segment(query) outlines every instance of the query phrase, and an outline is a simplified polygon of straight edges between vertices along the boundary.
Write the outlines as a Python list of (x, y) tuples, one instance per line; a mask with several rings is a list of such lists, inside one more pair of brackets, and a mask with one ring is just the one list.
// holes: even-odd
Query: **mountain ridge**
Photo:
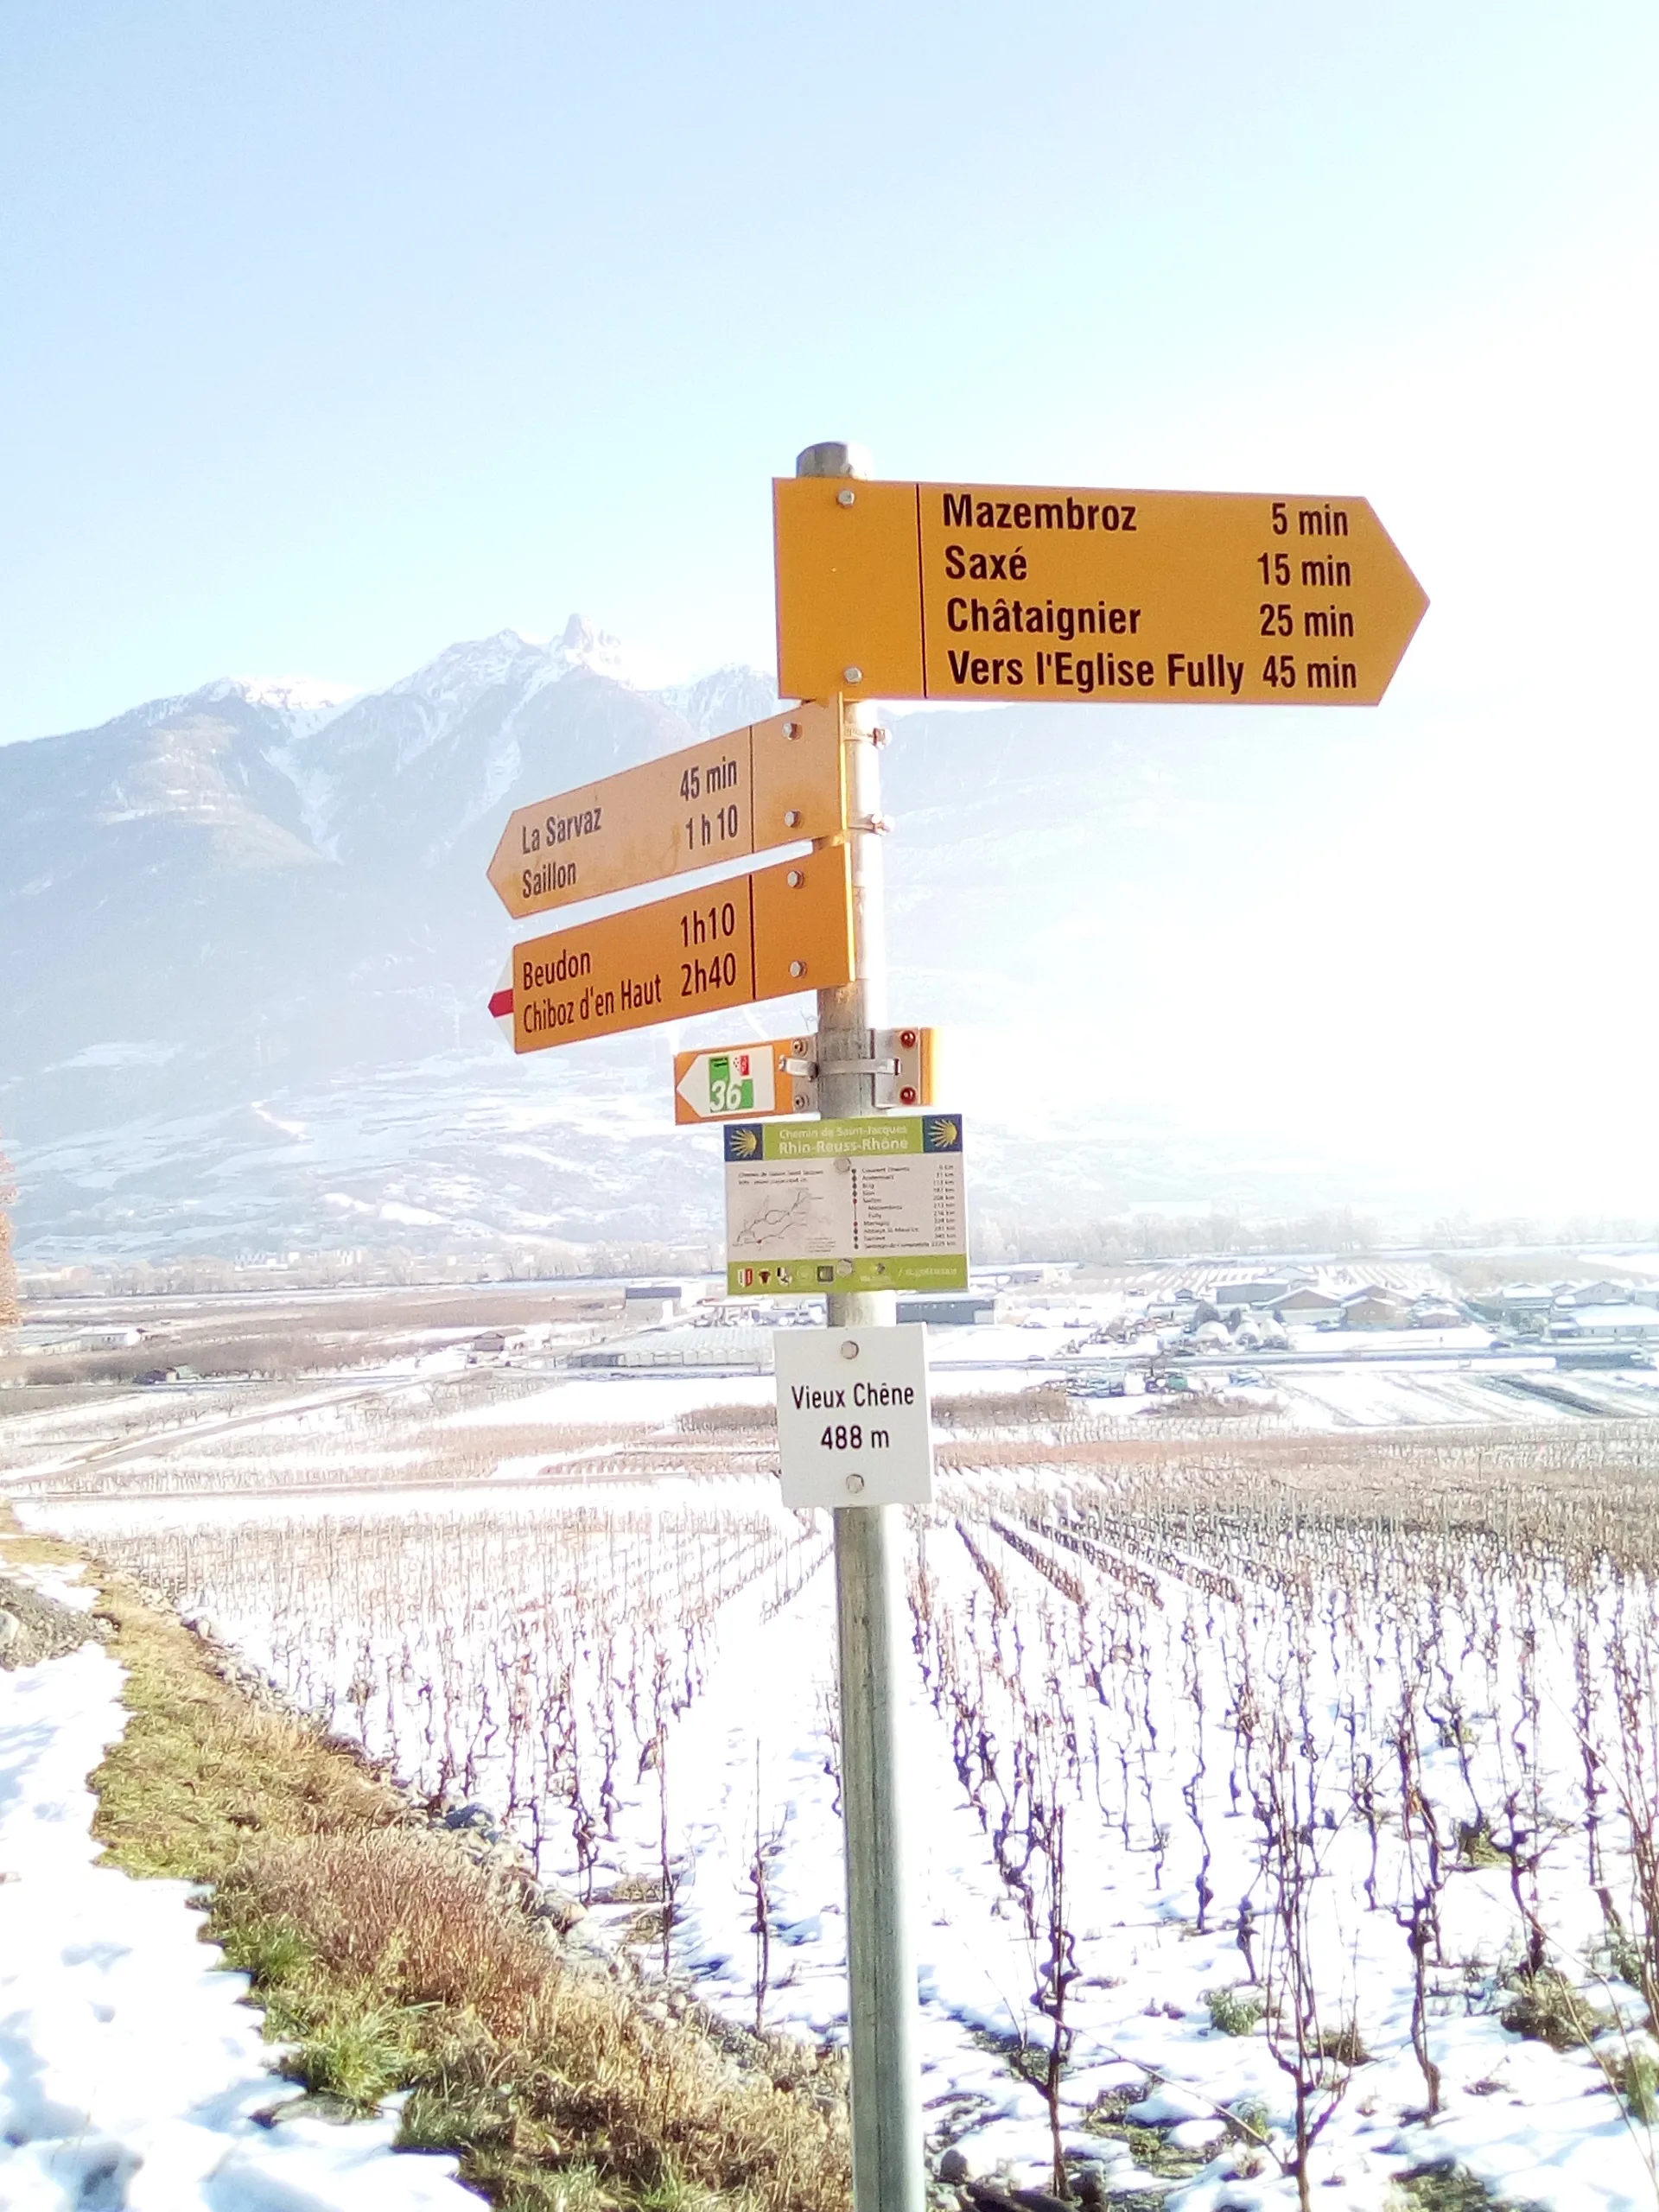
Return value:
[[(215, 677), (188, 692), (143, 702), (100, 725), (0, 747), (0, 937), (11, 982), (0, 1004), (0, 1118), (22, 1166), (18, 1228), (27, 1255), (314, 1238), (383, 1211), (405, 1232), (414, 1215), (465, 1238), (482, 1231), (465, 1205), (436, 1211), (404, 1193), (395, 1146), (381, 1145), (372, 1171), (387, 1186), (376, 1201), (294, 1186), (297, 1121), (259, 1095), (356, 1085), (342, 1115), (360, 1130), (383, 1112), (398, 1070), (454, 1058), (466, 1016), (474, 1050), (434, 1082), (464, 1092), (488, 1025), (482, 1002), (507, 929), (482, 876), (494, 811), (690, 741), (716, 713), (770, 711), (771, 683), (753, 671), (718, 671), (665, 696), (626, 686), (617, 642), (575, 615), (557, 639), (540, 644), (511, 631), (456, 643), (384, 690), (331, 699), (311, 679)], [(641, 1209), (619, 1196), (609, 1208), (580, 1204), (581, 1168), (542, 1163), (577, 1225), (601, 1231), (612, 1214), (639, 1235)], [(488, 1074), (513, 1080), (512, 1059), (490, 1059)]]
[[(772, 677), (737, 665), (662, 690), (630, 684), (622, 648), (576, 616), (546, 643), (507, 630), (453, 645), (391, 685), (334, 701), (308, 679), (221, 678), (83, 730), (0, 747), (0, 1124), (19, 1173), (19, 1250), (31, 1262), (386, 1243), (716, 1243), (721, 1187), (714, 1147), (673, 1128), (666, 1065), (674, 1045), (785, 1034), (814, 1018), (804, 997), (514, 1061), (486, 1007), (514, 931), (484, 876), (508, 811), (774, 709)], [(1215, 988), (1210, 975), (1289, 976), (1265, 964), (1332, 876), (1324, 849), (1372, 766), (1338, 716), (1256, 712), (1249, 747), (1225, 714), (1125, 707), (936, 709), (893, 710), (883, 766), (893, 1015), (944, 1027), (951, 1096), (975, 1128), (970, 1202), (985, 1249), (1136, 1206), (1234, 1205), (1279, 1218), (1340, 1203), (1394, 1218), (1403, 1178), (1385, 1146), (1328, 1122), (1323, 1033), (1294, 1052), (1292, 1018), (1264, 1028), (1253, 989)]]

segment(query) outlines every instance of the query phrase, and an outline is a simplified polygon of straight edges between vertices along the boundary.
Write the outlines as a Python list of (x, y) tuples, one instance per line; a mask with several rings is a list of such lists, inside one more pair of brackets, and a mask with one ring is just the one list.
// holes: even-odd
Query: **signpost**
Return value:
[[(834, 1513), (842, 1786), (845, 1838), (854, 2212), (924, 2212), (925, 2183), (916, 2028), (917, 1992), (908, 1890), (908, 1859), (900, 1787), (899, 1667), (906, 1647), (901, 1529), (890, 1506), (842, 1505)], [(861, 703), (842, 709), (854, 905), (855, 969), (849, 982), (818, 994), (821, 1110), (831, 1116), (866, 1116), (876, 1110), (874, 1033), (887, 1020), (881, 836), (857, 826), (881, 822), (879, 756), (872, 709)], [(798, 473), (831, 498), (855, 487), (860, 462), (850, 448), (829, 442), (807, 448), (798, 459)], [(896, 1317), (892, 1291), (831, 1292), (826, 1314), (831, 1331), (891, 1327)]]
[[(809, 988), (817, 990), (817, 1035), (683, 1053), (676, 1058), (676, 1120), (725, 1123), (730, 1292), (827, 1297), (828, 1331), (775, 1333), (785, 1501), (834, 1509), (846, 1870), (855, 2212), (923, 2212), (925, 2191), (895, 1675), (906, 1638), (896, 1503), (926, 1500), (931, 1482), (924, 1332), (894, 1327), (894, 1287), (963, 1287), (968, 1282), (960, 1120), (943, 1114), (877, 1120), (879, 1108), (932, 1103), (931, 1032), (885, 1029), (880, 793), (872, 697), (1196, 704), (1363, 705), (1380, 701), (1427, 607), (1422, 590), (1363, 499), (873, 482), (862, 474), (855, 448), (810, 447), (773, 489), (779, 687), (804, 706), (513, 814), (488, 871), (508, 912), (518, 918), (801, 841), (805, 857), (521, 944), (489, 1007), (522, 1053)], [(766, 1120), (818, 1109), (828, 1120)]]
[[(834, 843), (797, 860), (694, 892), (684, 893), (520, 944), (512, 956), (511, 1007), (515, 1051), (521, 1053), (636, 1029), (817, 987), (846, 983), (854, 973), (848, 847)], [(490, 1010), (505, 1014), (499, 990)]]
[(730, 1296), (966, 1289), (968, 1278), (962, 1121), (952, 1115), (728, 1124), (725, 1130), (728, 1289)]
[(933, 1461), (925, 1325), (902, 1325), (860, 1331), (773, 1331), (783, 1503), (791, 1507), (870, 1506), (931, 1502)]
[(1426, 595), (1364, 499), (901, 483), (797, 478), (773, 484), (779, 681), (786, 693), (861, 696), (1192, 704), (1364, 705), (1380, 702), (1427, 606)]
[[(675, 1109), (677, 1122), (685, 1125), (757, 1116), (817, 1113), (820, 1105), (817, 1035), (679, 1052), (675, 1058)], [(935, 1103), (936, 1032), (922, 1026), (873, 1032), (872, 1068), (878, 1106), (913, 1108)]]
[(511, 915), (518, 918), (798, 842), (839, 837), (846, 831), (839, 706), (832, 698), (708, 741), (513, 812), (489, 864), (488, 878)]

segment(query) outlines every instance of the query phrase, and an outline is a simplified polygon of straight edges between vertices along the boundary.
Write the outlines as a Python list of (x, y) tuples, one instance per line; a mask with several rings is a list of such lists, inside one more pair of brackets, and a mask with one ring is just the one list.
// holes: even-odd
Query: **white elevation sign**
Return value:
[(773, 1331), (783, 1503), (793, 1508), (931, 1503), (933, 1466), (925, 1325), (914, 1324), (845, 1330), (797, 1329)]

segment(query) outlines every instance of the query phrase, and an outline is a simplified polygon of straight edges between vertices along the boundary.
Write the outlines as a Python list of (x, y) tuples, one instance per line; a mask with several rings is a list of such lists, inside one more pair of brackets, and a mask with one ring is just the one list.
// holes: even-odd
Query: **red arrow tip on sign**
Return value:
[(510, 1017), (513, 1010), (513, 992), (509, 987), (496, 990), (488, 1003), (488, 1010), (491, 1015), (499, 1019)]

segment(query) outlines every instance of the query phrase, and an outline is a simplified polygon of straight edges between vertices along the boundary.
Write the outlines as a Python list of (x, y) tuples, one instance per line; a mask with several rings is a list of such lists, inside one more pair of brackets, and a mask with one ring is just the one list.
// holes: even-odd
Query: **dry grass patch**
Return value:
[(391, 1827), (410, 1817), (399, 1799), (341, 1747), (277, 1712), (264, 1711), (211, 1670), (203, 1645), (175, 1620), (145, 1605), (117, 1579), (106, 1581), (102, 1609), (115, 1625), (114, 1654), (129, 1672), (124, 1698), (133, 1718), (92, 1779), (100, 1802), (92, 1832), (130, 1872), (208, 1882), (219, 1880), (252, 1837), (296, 1837)]
[(72, 1566), (79, 1563), (80, 1556), (71, 1546), (52, 1538), (28, 1535), (22, 1529), (10, 1504), (0, 1498), (0, 1565), (26, 1565)]
[[(691, 1408), (679, 1414), (675, 1423), (677, 1433), (687, 1435), (765, 1433), (775, 1435), (777, 1423), (775, 1405), (768, 1403), (715, 1403)], [(618, 1437), (626, 1433), (616, 1431)]]
[(932, 1404), (933, 1419), (942, 1426), (957, 1429), (985, 1430), (1010, 1427), (1063, 1424), (1071, 1417), (1072, 1408), (1068, 1391), (1060, 1385), (1035, 1385), (1016, 1392), (967, 1393), (935, 1398)]
[(1194, 1390), (1154, 1396), (1146, 1409), (1146, 1418), (1185, 1419), (1198, 1421), (1260, 1418), (1269, 1409), (1259, 1402), (1215, 1393)]
[(291, 2045), (283, 2069), (310, 2088), (367, 2110), (393, 2088), (410, 2089), (402, 2138), (410, 2146), (456, 2152), (465, 2178), (511, 2212), (601, 2212), (608, 2205), (671, 2212), (733, 2204), (747, 2212), (842, 2212), (850, 2193), (842, 2069), (806, 2050), (784, 2055), (772, 2071), (735, 2063), (696, 2022), (648, 2015), (633, 1986), (585, 1960), (566, 1958), (529, 1911), (526, 1884), (478, 1866), (443, 1836), (414, 1821), (402, 1800), (350, 1751), (283, 1713), (263, 1709), (214, 1673), (208, 1648), (111, 1577), (104, 1600), (128, 1679), (129, 1730), (92, 1779), (101, 1801), (94, 1830), (128, 1871), (213, 1885), (208, 1932), (252, 1979), (270, 2034)]
[(696, 2027), (643, 2014), (627, 1982), (561, 1964), (537, 1923), (528, 1920), (502, 1884), (423, 1832), (389, 1837), (342, 1834), (269, 1846), (249, 1853), (219, 1890), (215, 1913), (235, 1922), (230, 1954), (259, 1977), (277, 2028), (298, 2039), (298, 2069), (313, 2088), (367, 2103), (396, 2084), (413, 2084), (404, 2134), (423, 2147), (463, 2148), (465, 2174), (502, 2202), (524, 2207), (558, 2202), (575, 2166), (613, 2202), (653, 2207), (684, 2190), (772, 2212), (840, 2212), (849, 2187), (838, 2094), (820, 2101), (730, 2062)]
[(548, 1979), (549, 1946), (495, 1878), (429, 1830), (387, 1834), (370, 1829), (273, 1841), (245, 1855), (219, 1886), (219, 1906), (250, 1922), (282, 1923), (302, 1936), (317, 1966), (334, 1979), (378, 1979), (399, 2005), (468, 2006), (491, 2028), (518, 2020), (540, 1995)]

